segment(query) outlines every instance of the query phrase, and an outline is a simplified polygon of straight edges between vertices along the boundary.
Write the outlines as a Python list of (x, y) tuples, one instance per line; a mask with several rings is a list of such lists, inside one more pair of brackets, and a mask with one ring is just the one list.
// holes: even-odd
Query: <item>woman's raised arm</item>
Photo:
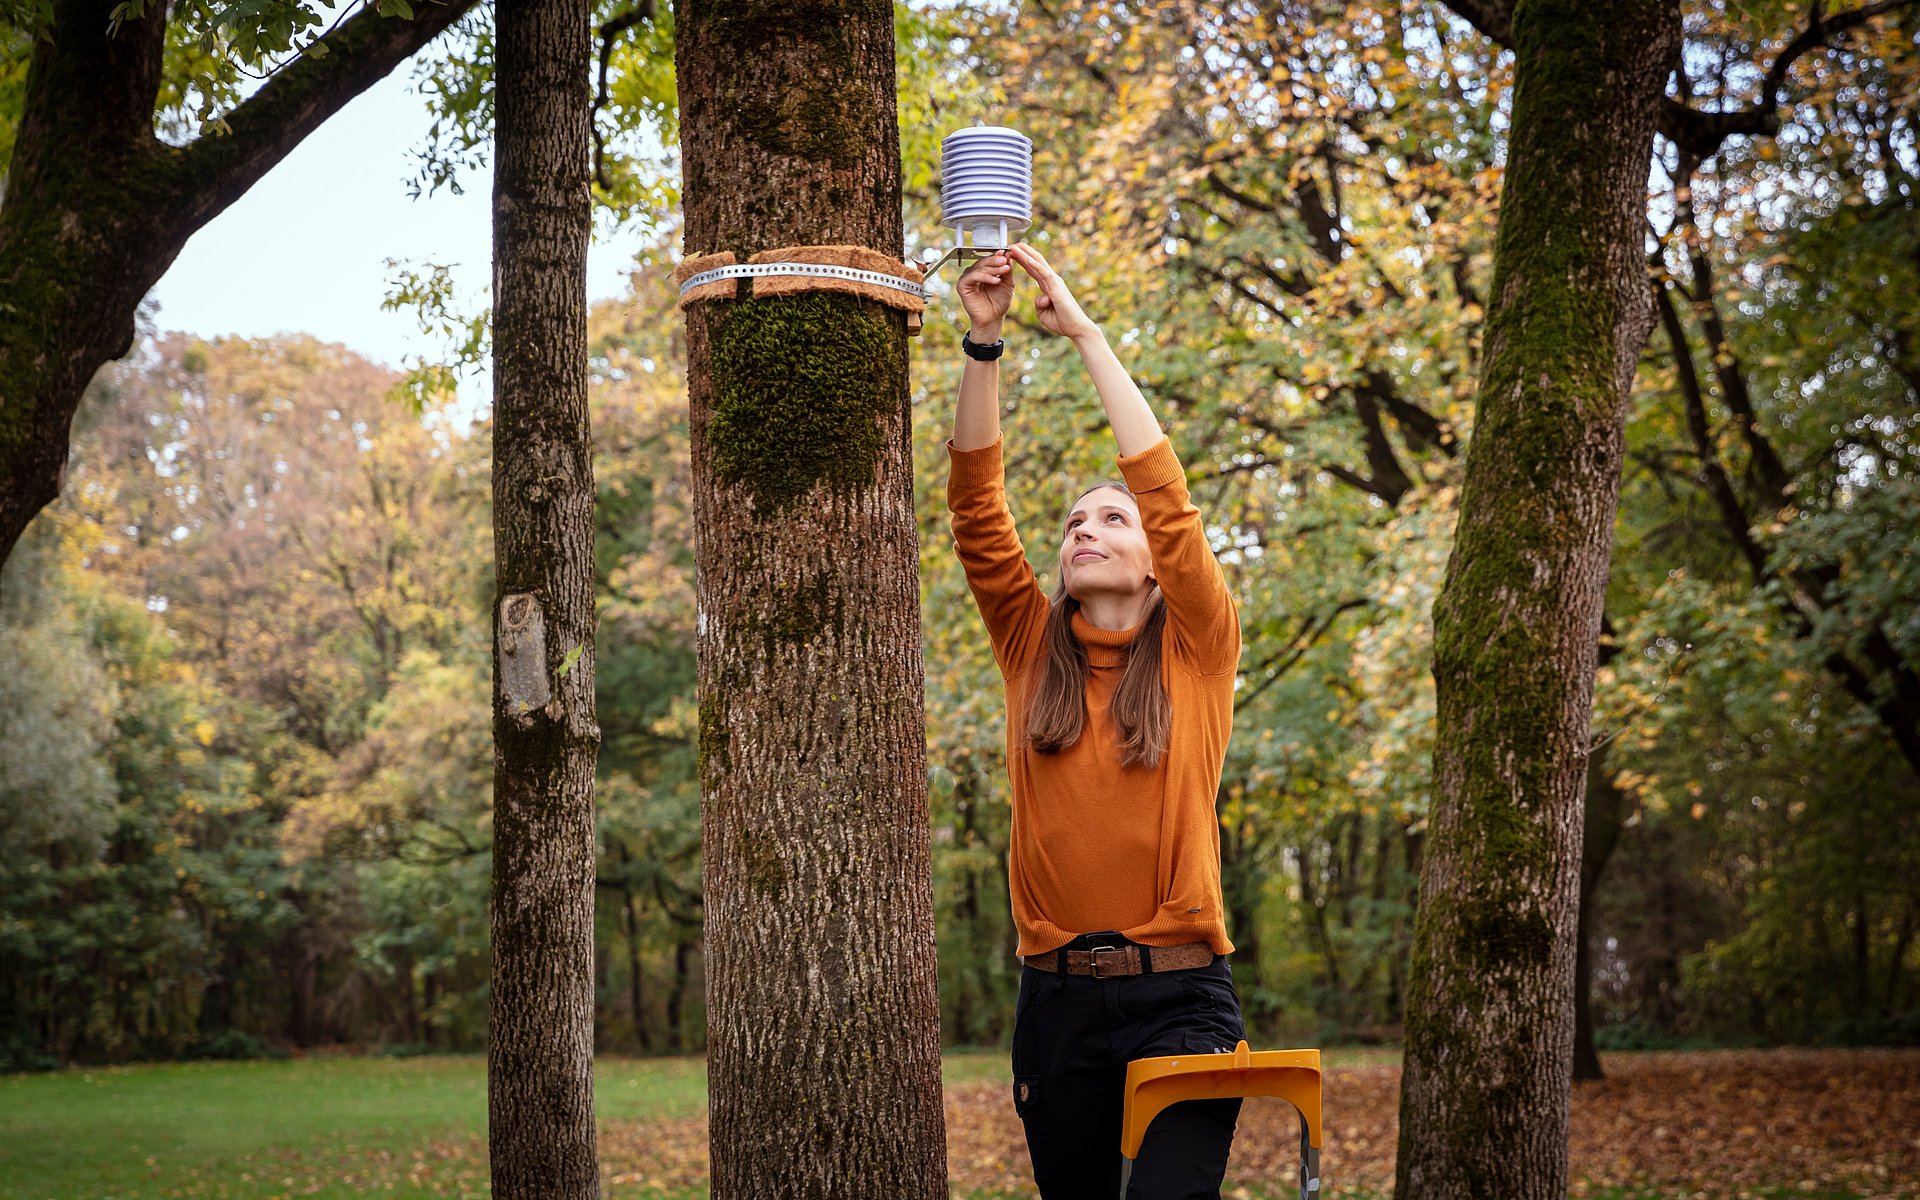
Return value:
[(1042, 288), (1034, 303), (1039, 322), (1048, 331), (1070, 339), (1079, 351), (1109, 418), (1121, 456), (1140, 454), (1162, 438), (1161, 428), (1148, 403), (1109, 346), (1101, 329), (1089, 318), (1041, 253), (1022, 242), (1009, 249), (1009, 254)]
[(1134, 495), (1174, 635), (1176, 652), (1203, 674), (1216, 674), (1236, 667), (1242, 645), (1237, 608), (1205, 534), (1204, 523), (1186, 488), (1184, 472), (1150, 407), (1097, 326), (1086, 315), (1061, 278), (1038, 251), (1022, 242), (1009, 250), (1010, 255), (1042, 288), (1035, 302), (1037, 317), (1047, 331), (1071, 339), (1081, 354), (1115, 433), (1122, 473)]
[[(994, 443), (1000, 436), (998, 404), (1000, 365), (998, 359), (983, 361), (966, 355), (956, 411), (952, 445), (963, 450), (981, 449)], [(969, 340), (978, 345), (989, 345), (1000, 339), (1003, 320), (1013, 294), (1012, 263), (1001, 253), (975, 263), (960, 279), (957, 287), (970, 321)]]
[[(1004, 676), (1011, 678), (1038, 652), (1049, 606), (1028, 561), (1005, 495), (998, 408), (999, 360), (981, 361), (968, 356), (965, 360), (952, 438), (948, 442), (950, 465), (948, 500), (955, 546), (989, 635), (995, 658)], [(1003, 254), (979, 262), (960, 279), (959, 293), (972, 323), (970, 340), (983, 345), (999, 340), (1001, 324), (1013, 294), (1012, 265)]]

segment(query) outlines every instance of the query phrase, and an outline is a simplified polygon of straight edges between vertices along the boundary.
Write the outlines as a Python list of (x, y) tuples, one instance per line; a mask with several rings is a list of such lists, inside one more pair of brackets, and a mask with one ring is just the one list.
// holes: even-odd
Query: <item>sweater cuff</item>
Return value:
[(1003, 487), (1002, 447), (1004, 438), (1003, 434), (987, 446), (964, 450), (956, 447), (950, 437), (945, 443), (950, 460), (949, 493), (976, 492), (986, 487)]
[(1167, 437), (1163, 436), (1157, 443), (1134, 455), (1120, 455), (1116, 460), (1129, 487), (1135, 493), (1154, 490), (1184, 478), (1184, 472)]

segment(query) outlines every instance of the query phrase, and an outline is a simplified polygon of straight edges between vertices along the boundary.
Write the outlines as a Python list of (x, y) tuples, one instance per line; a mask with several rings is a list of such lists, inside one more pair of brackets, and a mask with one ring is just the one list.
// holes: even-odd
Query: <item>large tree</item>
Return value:
[[(1703, 170), (1732, 142), (1770, 141), (1780, 134), (1790, 102), (1811, 113), (1792, 141), (1807, 147), (1788, 173), (1847, 173), (1850, 144), (1873, 146), (1881, 178), (1896, 184), (1890, 208), (1898, 215), (1900, 169), (1888, 135), (1875, 135), (1873, 125), (1891, 120), (1904, 72), (1901, 55), (1847, 44), (1877, 35), (1877, 18), (1910, 21), (1915, 0), (1872, 0), (1834, 12), (1817, 2), (1776, 30), (1791, 8), (1750, 10), (1734, 20), (1725, 4), (1709, 3), (1688, 27), (1695, 49), (1673, 73), (1673, 92), (1658, 103), (1656, 127), (1664, 142), (1670, 194), (1656, 196), (1653, 207), (1668, 214), (1652, 264), (1654, 305), (1669, 348), (1694, 460), (1681, 470), (1655, 465), (1657, 475), (1682, 477), (1704, 491), (1761, 597), (1784, 616), (1793, 637), (1820, 646), (1820, 663), (1837, 684), (1874, 716), (1911, 767), (1920, 762), (1920, 679), (1896, 646), (1883, 609), (1858, 603), (1859, 578), (1843, 579), (1838, 560), (1796, 566), (1788, 539), (1777, 538), (1825, 489), (1813, 476), (1826, 469), (1828, 455), (1817, 450), (1799, 455), (1798, 479), (1756, 415), (1753, 388), (1720, 311), (1712, 257), (1695, 213), (1702, 185), (1721, 198), (1742, 186), (1739, 163)], [(1598, 887), (1631, 808), (1600, 750), (1587, 770), (1575, 981), (1575, 1079), (1601, 1078), (1589, 1005), (1593, 957), (1587, 944)], [(1861, 362), (1885, 355), (1910, 389), (1920, 389), (1910, 362), (1912, 341), (1897, 308), (1857, 319), (1877, 345)], [(1741, 480), (1732, 479), (1712, 433), (1709, 394), (1715, 384), (1747, 456)], [(1450, 4), (1499, 46), (1514, 48), (1510, 6), (1459, 0)], [(1711, 382), (1704, 388), (1679, 310), (1692, 308), (1707, 344)], [(1796, 69), (1832, 50), (1838, 63), (1796, 79)], [(1834, 629), (1849, 618), (1859, 633), (1834, 646)], [(1823, 179), (1808, 191), (1848, 192), (1846, 181)], [(1746, 157), (1772, 160), (1775, 148), (1765, 145)], [(1673, 283), (1677, 262), (1690, 277), (1685, 287)], [(1895, 47), (1912, 38), (1895, 27), (1890, 40)], [(1783, 290), (1770, 279), (1761, 293), (1777, 297)], [(1771, 271), (1786, 256), (1775, 254), (1759, 269)], [(1605, 665), (1615, 647), (1602, 645), (1597, 658)]]
[[(58, 494), (75, 406), (98, 368), (131, 349), (136, 308), (194, 233), (223, 211), (331, 115), (431, 40), (472, 6), (473, 0), (370, 4), (309, 46), (235, 107), (182, 146), (163, 141), (156, 131), (164, 115), (182, 110), (183, 92), (231, 83), (231, 63), (195, 78), (167, 78), (162, 59), (170, 53), (191, 59), (198, 32), (177, 28), (170, 52), (169, 5), (158, 0), (126, 5), (114, 0), (53, 0), (44, 6), (12, 5), (0, 19), (0, 37), (33, 47), (0, 204), (0, 559), (8, 554), (30, 518)], [(320, 20), (307, 4), (280, 0), (247, 11), (263, 28), (242, 31), (243, 57), (259, 62), (290, 29)], [(24, 26), (15, 23), (16, 12), (40, 17)]]
[(1527, 0), (1494, 15), (1510, 30), (1516, 84), (1482, 373), (1452, 555), (1434, 611), (1435, 744), (1434, 793), (1407, 989), (1407, 1025), (1395, 1194), (1403, 1200), (1484, 1196), (1554, 1200), (1565, 1196), (1583, 802), (1596, 655), (1621, 476), (1625, 401), (1653, 315), (1643, 241), (1653, 134), (1681, 40), (1677, 0), (1639, 0), (1603, 9), (1574, 0)]
[[(819, 292), (755, 299), (695, 303), (686, 313), (697, 536), (699, 695), (705, 870), (713, 1193), (716, 1197), (945, 1196), (946, 1185), (928, 830), (910, 420), (903, 313), (851, 294)], [(754, 0), (725, 4), (694, 0), (677, 13), (687, 250), (692, 254), (830, 243), (902, 254), (902, 191), (891, 5), (885, 0)]]
[(493, 498), (496, 563), (493, 726), (495, 746), (492, 1006), (489, 1047), (489, 1126), (493, 1192), (502, 1198), (590, 1198), (599, 1195), (593, 1102), (595, 830), (593, 796), (600, 733), (595, 717), (594, 491), (588, 409), (586, 257), (591, 230), (589, 0), (526, 0), (497, 8), (493, 221), (496, 289)]

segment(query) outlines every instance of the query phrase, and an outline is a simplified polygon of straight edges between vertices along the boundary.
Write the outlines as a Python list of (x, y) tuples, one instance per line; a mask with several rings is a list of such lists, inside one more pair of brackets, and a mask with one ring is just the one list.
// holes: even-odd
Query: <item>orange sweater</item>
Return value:
[(1043, 633), (1050, 606), (1028, 561), (1005, 498), (1000, 442), (970, 451), (947, 444), (950, 460), (948, 499), (956, 548), (987, 629), (1005, 687), (1012, 822), (1009, 870), (1011, 901), (1022, 956), (1054, 950), (1080, 933), (1114, 928), (1137, 942), (1161, 946), (1204, 941), (1220, 954), (1233, 950), (1224, 924), (1215, 800), (1232, 722), (1236, 669), (1241, 648), (1238, 610), (1215, 559), (1171, 445), (1165, 437), (1145, 451), (1116, 460), (1136, 500), (1167, 611), (1162, 658), (1172, 717), (1168, 749), (1157, 768), (1121, 768), (1120, 740), (1107, 706), (1121, 676), (1126, 647), (1138, 630), (1101, 631), (1075, 612), (1071, 628), (1089, 652), (1088, 719), (1079, 742), (1053, 755), (1037, 754), (1024, 741), (1028, 672), (1043, 663)]

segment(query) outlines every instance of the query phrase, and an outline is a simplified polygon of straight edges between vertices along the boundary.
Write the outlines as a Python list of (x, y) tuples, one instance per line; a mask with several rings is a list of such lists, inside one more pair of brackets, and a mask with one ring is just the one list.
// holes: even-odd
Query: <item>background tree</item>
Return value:
[[(60, 520), (37, 522), (12, 576), (21, 602), (71, 616), (76, 666), (97, 662), (108, 684), (89, 693), (113, 718), (101, 755), (114, 785), (95, 838), (17, 839), (9, 927), (38, 932), (8, 945), (16, 1006), (1, 1023), (25, 1040), (20, 1053), (68, 1060), (209, 1053), (347, 1040), (473, 1044), (483, 1026), (484, 940), (461, 916), (484, 911), (484, 856), (476, 878), (464, 849), (485, 812), (487, 749), (469, 700), (486, 670), (472, 643), (479, 573), (454, 548), (485, 543), (465, 445), (386, 401), (394, 375), (311, 339), (204, 342), (163, 338), (97, 388), (77, 427), (77, 458)], [(419, 877), (439, 868), (442, 902), (430, 905)], [(84, 1004), (55, 1003), (78, 987), (94, 992)], [(464, 712), (447, 701), (465, 678)], [(13, 730), (31, 746), (34, 725)]]
[[(1614, 966), (1595, 981), (1596, 1023), (1618, 1044), (1655, 1044), (1713, 1029), (1746, 1037), (1856, 1041), (1898, 1036), (1910, 1006), (1914, 798), (1906, 693), (1920, 654), (1904, 597), (1920, 593), (1912, 572), (1915, 314), (1870, 298), (1913, 283), (1917, 161), (1909, 144), (1916, 55), (1914, 7), (1876, 4), (1808, 15), (1709, 9), (1690, 36), (1705, 49), (1675, 85), (1695, 105), (1735, 114), (1733, 135), (1676, 121), (1656, 160), (1651, 272), (1660, 325), (1644, 380), (1651, 397), (1629, 430), (1631, 460), (1615, 586), (1634, 597), (1623, 644), (1649, 643), (1653, 654), (1624, 656), (1601, 674), (1609, 688), (1660, 701), (1612, 746), (1623, 798), (1621, 879), (1598, 900)], [(1822, 803), (1834, 786), (1855, 797), (1844, 818)]]
[(1656, 115), (1681, 42), (1677, 6), (1658, 0), (1605, 13), (1573, 4), (1522, 3), (1514, 11), (1515, 93), (1479, 398), (1451, 557), (1434, 613), (1435, 791), (1411, 955), (1395, 1195), (1557, 1197), (1565, 1195), (1584, 786), (1595, 663), (1624, 452), (1625, 405), (1652, 314), (1642, 263), (1646, 189)]
[[(756, 299), (696, 303), (687, 312), (687, 364), (698, 536), (700, 713), (713, 1186), (715, 1196), (944, 1196), (946, 1183), (924, 756), (921, 665), (904, 313), (843, 292)], [(691, 3), (677, 12), (686, 245), (690, 254), (824, 243), (903, 249), (892, 5), (869, 3)]]
[[(382, 399), (401, 377), (306, 337), (201, 340), (142, 329), (134, 354), (100, 372), (76, 420), (63, 500), (40, 515), (7, 568), (0, 678), (68, 699), (8, 723), (9, 762), (78, 781), (50, 803), (21, 770), (1, 787), (0, 1061), (25, 1066), (327, 1045), (475, 1050), (485, 1045), (493, 767), (490, 712), (472, 704), (491, 672), (490, 422), (432, 396), (420, 412)], [(1429, 609), (1444, 571), (1472, 402), (1509, 103), (1507, 51), (1442, 6), (1297, 5), (1279, 26), (1246, 9), (1050, 0), (1046, 7), (894, 10), (909, 245), (936, 244), (938, 138), (977, 118), (1025, 127), (1038, 138), (1036, 239), (1092, 294), (1183, 448), (1251, 637), (1220, 799), (1239, 987), (1257, 1045), (1396, 1041), (1434, 751)], [(1913, 290), (1915, 8), (1807, 38), (1802, 8), (1696, 2), (1684, 7), (1692, 106), (1746, 112), (1773, 86), (1778, 132), (1727, 135), (1692, 175), (1683, 213), (1679, 143), (1657, 139), (1647, 207), (1651, 274), (1669, 288), (1689, 354), (1657, 327), (1639, 363), (1597, 673), (1587, 800), (1615, 843), (1589, 910), (1596, 1050), (1790, 1042), (1896, 1045), (1917, 1036), (1920, 797), (1887, 723), (1832, 668), (1836, 650), (1867, 670), (1871, 628), (1917, 663), (1911, 309), (1884, 300)], [(601, 1051), (699, 1052), (705, 1037), (692, 518), (683, 329), (668, 275), (679, 248), (670, 13), (614, 39), (604, 130), (621, 212), (660, 226), (624, 294), (588, 314), (598, 583), (599, 857), (595, 1019)], [(914, 392), (926, 716), (943, 1034), (948, 1045), (997, 1045), (1007, 1034), (1017, 976), (1003, 878), (1008, 809), (991, 663), (983, 662), (940, 496), (952, 386), (936, 370)], [(1070, 480), (1105, 472), (1100, 430), (1058, 420), (1086, 398), (1072, 361), (1041, 352), (1006, 374), (1011, 500), (1023, 521), (1051, 522)], [(420, 186), (456, 186), (470, 157), (491, 154), (491, 9), (470, 12), (416, 69), (435, 127)], [(1358, 399), (1377, 367), (1396, 395), (1453, 428), (1453, 453), (1418, 435), (1419, 414)], [(953, 304), (937, 295), (918, 350), (939, 364), (958, 362)], [(1776, 510), (1749, 465), (1757, 432), (1794, 482)], [(19, 96), (28, 46), (0, 50), (0, 119)], [(1743, 536), (1713, 492), (1708, 450), (1750, 516)], [(632, 122), (663, 122), (664, 158), (617, 140)], [(1337, 254), (1307, 255), (1316, 189)], [(1706, 253), (1712, 314), (1695, 298), (1694, 247)], [(1817, 567), (1840, 572), (1819, 590), (1782, 584)], [(109, 793), (86, 786), (85, 750), (110, 773)], [(1369, 490), (1391, 460), (1414, 487)]]
[(600, 756), (601, 928), (609, 966), (602, 984), (600, 1046), (689, 1053), (703, 1045), (701, 955), (703, 918), (696, 698), (696, 612), (692, 482), (684, 371), (685, 339), (665, 245), (678, 238), (671, 229), (633, 272), (631, 301), (597, 304), (590, 323), (598, 501), (596, 551), (601, 576), (596, 705), (605, 740)]
[[(1242, 996), (1258, 1024), (1288, 1038), (1398, 1037), (1413, 886), (1427, 826), (1433, 740), (1427, 611), (1440, 583), (1469, 430), (1509, 87), (1505, 50), (1440, 5), (1295, 4), (1282, 23), (1254, 4), (1225, 11), (1177, 2), (1124, 10), (1097, 0), (1063, 0), (978, 26), (971, 75), (999, 91), (1024, 127), (1049, 130), (1039, 149), (1040, 237), (1087, 279), (1134, 339), (1138, 375), (1163, 400), (1176, 436), (1208, 450), (1192, 485), (1219, 522), (1213, 533), (1262, 654), (1250, 656), (1220, 804)], [(1832, 195), (1877, 195), (1882, 163), (1893, 163), (1881, 230), (1899, 225), (1907, 122), (1895, 97), (1910, 89), (1911, 32), (1891, 18), (1826, 13), (1810, 35), (1797, 8), (1687, 6), (1695, 106), (1758, 112), (1764, 88), (1791, 154), (1768, 157), (1751, 135), (1720, 138), (1718, 155), (1747, 165), (1729, 177), (1732, 196), (1773, 205), (1764, 221), (1813, 219)], [(1629, 492), (1603, 632), (1623, 654), (1600, 674), (1596, 721), (1602, 772), (1635, 785), (1610, 821), (1635, 821), (1650, 793), (1686, 793), (1672, 774), (1645, 788), (1637, 734), (1691, 692), (1667, 606), (1637, 617), (1702, 527), (1693, 507), (1665, 508), (1692, 451), (1666, 437), (1665, 405), (1679, 403), (1657, 336), (1634, 397)], [(1091, 471), (1040, 414), (1077, 385), (1044, 357), (1027, 365), (1006, 417), (1014, 472)], [(1782, 414), (1816, 454), (1816, 434), (1899, 421), (1897, 403), (1849, 390), (1844, 412), (1814, 420), (1782, 389)], [(930, 674), (932, 725), (957, 747), (967, 734), (971, 682), (958, 666)], [(1897, 238), (1857, 237), (1846, 275), (1902, 277)], [(1728, 253), (1720, 295), (1767, 260), (1800, 261), (1783, 243), (1754, 241)], [(1714, 934), (1681, 922), (1661, 961), (1686, 961)], [(1903, 900), (1890, 897), (1893, 920), (1874, 934), (1877, 961), (1894, 950)], [(1684, 1036), (1671, 1023), (1611, 1031), (1628, 1040)], [(1858, 164), (1857, 183), (1803, 183), (1846, 162)], [(1598, 922), (1597, 970), (1618, 972), (1605, 944), (1619, 929)], [(1663, 230), (1672, 210), (1657, 187), (1648, 216)], [(931, 604), (929, 639), (942, 638), (943, 606)], [(938, 470), (938, 441), (927, 439), (922, 471)], [(997, 770), (1000, 750), (981, 737), (976, 752)], [(1884, 344), (1902, 318), (1876, 310)], [(1718, 790), (1704, 763), (1686, 786)], [(1053, 497), (1038, 495), (1025, 515), (1042, 520)], [(1669, 864), (1686, 877), (1698, 863), (1684, 855)], [(941, 516), (932, 505), (922, 516), (931, 537)], [(1779, 364), (1809, 362), (1810, 345)], [(1863, 380), (1882, 367), (1859, 356)], [(1631, 916), (1629, 895), (1608, 913)]]
[[(246, 9), (251, 24), (232, 25), (232, 10), (158, 2), (120, 4), (113, 0), (53, 0), (45, 4), (9, 5), (0, 17), (0, 37), (33, 48), (18, 109), (4, 114), (11, 143), (0, 207), (0, 395), (0, 559), (8, 554), (29, 519), (58, 494), (73, 414), (93, 373), (133, 347), (135, 308), (194, 233), (231, 204), (323, 121), (458, 19), (473, 0), (430, 0), (415, 8), (404, 0), (368, 5), (319, 37), (301, 37), (327, 23), (318, 4), (280, 0)], [(295, 50), (299, 51), (261, 87), (236, 105), (241, 73)], [(182, 145), (160, 137), (188, 127), (188, 96), (197, 93), (201, 119), (218, 106), (232, 106)], [(233, 47), (233, 57), (206, 54), (201, 38)]]
[(495, 752), (491, 1018), (488, 1048), (490, 1158), (494, 1193), (508, 1197), (595, 1197), (599, 1189), (593, 1105), (595, 769), (601, 734), (595, 719), (594, 492), (588, 409), (586, 258), (591, 230), (588, 0), (542, 0), (501, 7), (496, 16), (494, 251), (497, 293), (493, 330), (495, 377), (493, 488), (495, 547), (493, 727)]

